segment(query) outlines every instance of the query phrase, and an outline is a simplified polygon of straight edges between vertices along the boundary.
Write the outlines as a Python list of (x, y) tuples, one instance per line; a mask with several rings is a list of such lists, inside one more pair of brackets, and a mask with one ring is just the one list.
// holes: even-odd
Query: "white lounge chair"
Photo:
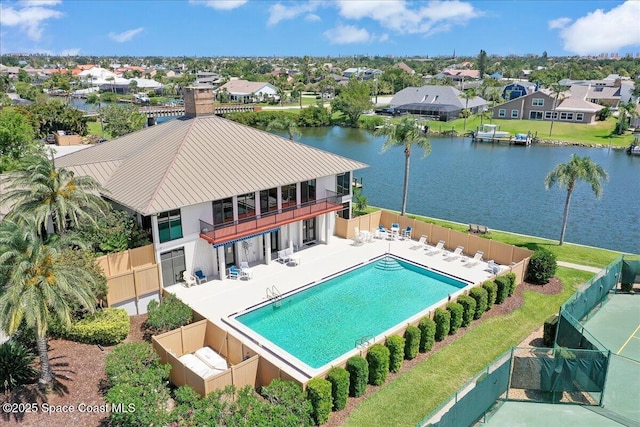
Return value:
[(426, 253), (427, 255), (432, 256), (442, 252), (444, 248), (445, 242), (444, 240), (440, 240), (437, 245)]
[(241, 277), (246, 277), (247, 279), (248, 280), (253, 278), (253, 271), (249, 266), (248, 262), (244, 261), (242, 261), (240, 265), (241, 275)]
[(411, 246), (410, 249), (415, 250), (425, 247), (426, 247), (427, 243), (428, 237), (427, 235), (422, 235), (418, 241), (416, 245)]
[(278, 252), (278, 258), (277, 260), (282, 263), (285, 264), (289, 261), (290, 256), (293, 254), (293, 250), (290, 248), (286, 248), (286, 249), (279, 251)]
[(359, 227), (355, 227), (355, 234), (353, 240), (354, 240), (354, 244), (359, 245), (364, 243), (364, 240), (361, 232), (360, 231)]
[(197, 284), (197, 281), (195, 277), (190, 274), (185, 270), (183, 273), (183, 281), (185, 282), (185, 286), (188, 287), (189, 287), (193, 286)]
[(457, 247), (453, 253), (445, 258), (445, 261), (451, 261), (459, 259), (463, 253), (464, 247), (462, 246), (457, 246)]
[[(483, 257), (484, 253), (483, 251), (478, 250), (473, 258), (468, 259), (465, 264), (465, 267), (469, 268), (473, 267), (477, 265), (481, 262), (483, 261)], [(464, 259), (463, 262), (465, 262), (465, 261)]]

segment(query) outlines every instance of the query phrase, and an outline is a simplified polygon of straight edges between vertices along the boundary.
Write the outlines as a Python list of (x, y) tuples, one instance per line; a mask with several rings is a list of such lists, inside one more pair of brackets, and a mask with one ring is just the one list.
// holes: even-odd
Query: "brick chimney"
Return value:
[(208, 84), (193, 84), (184, 88), (185, 116), (189, 118), (194, 117), (215, 114), (213, 86)]

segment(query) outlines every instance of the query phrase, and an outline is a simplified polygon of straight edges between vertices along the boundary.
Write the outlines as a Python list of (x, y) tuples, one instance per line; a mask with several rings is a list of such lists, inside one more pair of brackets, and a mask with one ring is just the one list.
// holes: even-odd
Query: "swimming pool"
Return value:
[(470, 283), (432, 271), (394, 257), (386, 256), (283, 298), (276, 303), (272, 302), (242, 314), (236, 315), (234, 319), (313, 369), (319, 368), (355, 348), (356, 341), (364, 337), (372, 338), (403, 322), (465, 287)]

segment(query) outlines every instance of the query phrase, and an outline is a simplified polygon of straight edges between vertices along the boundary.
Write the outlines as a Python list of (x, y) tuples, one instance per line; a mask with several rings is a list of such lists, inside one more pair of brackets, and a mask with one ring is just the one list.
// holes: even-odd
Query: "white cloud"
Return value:
[(17, 8), (4, 6), (0, 3), (0, 26), (17, 27), (22, 31), (26, 32), (27, 36), (31, 39), (36, 41), (40, 40), (45, 26), (45, 22), (50, 19), (57, 19), (64, 15), (59, 11), (46, 6), (58, 4), (52, 1), (45, 2), (23, 2), (19, 4), (22, 6)]
[(368, 1), (339, 0), (336, 4), (342, 17), (348, 19), (358, 20), (367, 18), (375, 21), (383, 27), (399, 33), (412, 34), (418, 33), (429, 34), (439, 31), (447, 31), (451, 29), (453, 24), (462, 25), (474, 18), (482, 16), (482, 12), (474, 9), (472, 4), (456, 0), (444, 2), (439, 1), (419, 2), (410, 4), (404, 0)]
[(62, 1), (60, 0), (21, 0), (19, 3), (23, 5), (28, 7), (31, 6), (51, 6), (56, 5), (62, 3)]
[(321, 17), (313, 13), (310, 13), (306, 15), (304, 19), (308, 22), (317, 22), (321, 21)]
[(389, 35), (385, 33), (386, 34), (381, 35), (378, 39), (378, 42), (383, 42), (388, 40), (389, 39)]
[(566, 27), (572, 20), (570, 18), (562, 17), (563, 18), (559, 18), (549, 21), (548, 24), (548, 28), (551, 29), (562, 29)]
[(640, 12), (640, 1), (630, 0), (608, 11), (598, 9), (576, 20), (568, 26), (566, 21), (564, 26), (560, 31), (560, 36), (564, 43), (564, 50), (581, 55), (616, 52), (624, 47), (640, 47), (640, 26), (639, 22)]
[(202, 5), (218, 10), (231, 10), (242, 6), (248, 2), (248, 0), (189, 0), (189, 3), (198, 5)]
[(338, 26), (323, 33), (326, 38), (328, 39), (331, 44), (341, 44), (364, 43), (372, 41), (375, 37), (375, 36), (371, 34), (364, 28), (359, 28), (355, 26), (339, 24)]
[(272, 26), (277, 24), (282, 21), (293, 19), (303, 14), (314, 12), (319, 4), (318, 2), (310, 2), (306, 3), (298, 2), (286, 3), (292, 6), (286, 6), (281, 3), (274, 4), (269, 7), (269, 17), (267, 25)]
[(144, 28), (143, 27), (139, 27), (139, 28), (128, 30), (120, 33), (116, 33), (110, 32), (108, 35), (111, 39), (119, 43), (121, 43), (129, 41), (135, 36), (141, 32), (142, 32)]
[(60, 52), (60, 56), (78, 56), (80, 53), (80, 48), (72, 48), (70, 49), (65, 49)]

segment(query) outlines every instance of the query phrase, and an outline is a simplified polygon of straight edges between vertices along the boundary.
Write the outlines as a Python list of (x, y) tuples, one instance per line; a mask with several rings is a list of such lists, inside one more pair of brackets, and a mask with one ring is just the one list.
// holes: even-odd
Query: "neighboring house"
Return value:
[(563, 122), (586, 123), (595, 123), (596, 119), (596, 115), (603, 107), (585, 100), (577, 97), (563, 98), (564, 94), (559, 97), (558, 104), (554, 109), (554, 105), (556, 101), (555, 96), (543, 90), (540, 90), (535, 92), (512, 100), (493, 108), (492, 113), (492, 118), (502, 119), (552, 120), (552, 116), (557, 121)]
[(502, 91), (501, 97), (505, 100), (509, 101), (534, 92), (538, 89), (538, 85), (533, 83), (525, 82), (514, 82), (505, 86)]
[(359, 67), (357, 68), (348, 68), (342, 72), (342, 76), (346, 78), (357, 77), (358, 79), (369, 80), (373, 78), (379, 77), (383, 72), (381, 70), (368, 68)]
[(271, 84), (266, 82), (254, 82), (243, 80), (230, 80), (219, 88), (219, 90), (225, 90), (229, 95), (229, 100), (242, 103), (247, 103), (265, 101), (271, 99), (279, 99), (279, 96), (277, 88)]
[(446, 78), (450, 79), (455, 82), (462, 82), (472, 80), (476, 80), (480, 79), (480, 70), (458, 69), (445, 69), (435, 77), (442, 78)]
[(334, 231), (336, 215), (350, 218), (352, 193), (352, 172), (368, 165), (292, 141), (282, 137), (214, 116), (212, 88), (185, 87), (185, 117), (127, 135), (57, 159), (55, 165), (73, 170), (76, 174), (93, 176), (107, 191), (102, 195), (116, 207), (127, 211), (146, 229), (151, 231), (156, 259), (161, 265), (163, 287), (182, 281), (182, 270), (192, 273), (197, 266), (210, 278), (226, 279), (227, 267), (244, 261), (269, 264), (278, 252), (293, 244), (294, 248), (314, 244), (329, 244)]
[(196, 79), (195, 83), (202, 84), (216, 84), (220, 83), (221, 77), (221, 75), (217, 73), (211, 72), (197, 72), (196, 75)]
[(401, 62), (397, 64), (396, 63), (395, 67), (399, 68), (412, 75), (415, 74), (415, 70), (414, 70), (405, 63), (403, 62)]
[(628, 78), (622, 77), (614, 74), (600, 80), (573, 80), (565, 79), (560, 81), (559, 84), (571, 87), (572, 94), (575, 90), (578, 96), (584, 96), (589, 101), (601, 105), (617, 109), (620, 103), (628, 103), (632, 98), (632, 92), (634, 88), (634, 82)]
[(460, 96), (461, 91), (451, 86), (429, 85), (419, 87), (408, 87), (396, 93), (390, 101), (390, 107), (399, 112), (404, 112), (432, 117), (442, 121), (446, 121), (458, 118), (463, 109), (467, 108), (474, 114), (487, 109), (488, 105), (487, 101), (477, 96), (467, 101)]

